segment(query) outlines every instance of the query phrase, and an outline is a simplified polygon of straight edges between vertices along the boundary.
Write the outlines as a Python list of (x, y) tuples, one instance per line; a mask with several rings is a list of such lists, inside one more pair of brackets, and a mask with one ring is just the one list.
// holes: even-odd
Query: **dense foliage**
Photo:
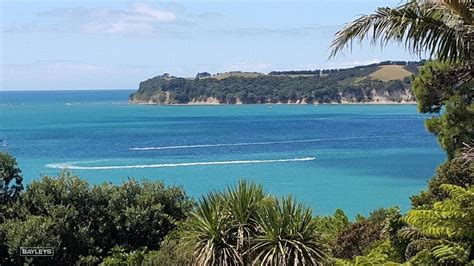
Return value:
[(468, 143), (474, 139), (474, 104), (472, 101), (474, 97), (474, 82), (468, 74), (471, 71), (459, 65), (433, 61), (426, 64), (420, 69), (419, 75), (416, 76), (413, 83), (413, 88), (417, 101), (420, 112), (429, 113), (438, 113), (444, 111), (439, 115), (426, 121), (426, 128), (438, 136), (438, 140), (441, 145), (447, 152), (449, 157), (453, 158), (456, 154), (464, 145), (464, 143)]
[[(0, 225), (0, 236), (4, 237), (2, 244), (6, 244), (8, 253), (2, 254), (3, 260), (13, 263), (46, 263), (50, 260), (65, 265), (72, 264), (77, 261), (90, 262), (97, 262), (115, 249), (132, 250), (138, 250), (144, 248), (157, 249), (167, 234), (177, 226), (177, 222), (186, 218), (193, 205), (180, 187), (164, 187), (163, 183), (146, 181), (141, 182), (131, 179), (120, 185), (113, 185), (109, 183), (91, 186), (84, 180), (64, 172), (58, 178), (46, 177), (31, 182), (19, 201), (8, 203), (12, 210), (7, 213), (5, 219)], [(30, 257), (26, 260), (19, 256), (19, 247), (26, 246), (54, 247), (56, 254), (54, 259), (48, 258)]]
[(428, 185), (428, 189), (426, 191), (422, 191), (419, 195), (415, 195), (411, 197), (412, 204), (414, 207), (431, 206), (434, 202), (444, 200), (449, 195), (445, 190), (441, 189), (441, 185), (446, 184), (456, 185), (464, 188), (468, 188), (474, 185), (474, 167), (465, 167), (465, 162), (459, 158), (454, 160), (449, 160), (438, 167), (436, 171), (436, 175), (431, 178)]
[(340, 233), (340, 232), (350, 224), (349, 219), (346, 215), (342, 209), (337, 209), (333, 215), (334, 216), (317, 216), (314, 218), (316, 222), (317, 226), (317, 230), (321, 232), (325, 238), (329, 240), (329, 241), (333, 241)]
[[(0, 152), (0, 203), (5, 203), (12, 200), (16, 199), (23, 188), (22, 182), (23, 178), (20, 170), (17, 165), (16, 159), (8, 153), (4, 152)], [(10, 183), (14, 180), (14, 184)]]
[(381, 239), (381, 233), (384, 226), (382, 223), (369, 220), (363, 220), (350, 225), (341, 232), (338, 235), (333, 245), (333, 253), (335, 257), (340, 258), (349, 259), (353, 259), (354, 257), (362, 255), (364, 250), (368, 248), (372, 243)]
[[(182, 78), (169, 78), (162, 76), (158, 76), (145, 81), (141, 82), (138, 91), (131, 95), (131, 100), (135, 102), (145, 102), (165, 104), (182, 104), (194, 101), (205, 101), (209, 98), (214, 98), (220, 103), (277, 103), (316, 102), (320, 103), (339, 102), (343, 100), (355, 102), (370, 102), (377, 96), (382, 96), (393, 102), (400, 102), (408, 95), (407, 91), (410, 85), (410, 79), (394, 80), (386, 82), (369, 78), (368, 75), (372, 73), (387, 63), (336, 70), (328, 70), (326, 75), (296, 75), (291, 72), (283, 74), (276, 72), (270, 75), (263, 75), (251, 78), (234, 76), (223, 79), (207, 78), (186, 79)], [(411, 62), (403, 65), (409, 65), (411, 70), (416, 69), (421, 63)], [(198, 76), (202, 76), (201, 72)]]
[[(13, 156), (6, 152), (1, 151), (0, 154), (0, 226), (8, 218), (10, 214), (17, 211), (15, 207), (13, 206), (15, 201), (19, 198), (21, 191), (22, 193), (23, 188), (21, 171), (17, 164), (16, 160)], [(6, 238), (5, 231), (0, 229), (0, 266), (9, 261), (7, 257), (2, 255), (8, 253), (8, 247), (6, 243)], [(12, 185), (12, 181), (14, 182)]]
[(409, 225), (408, 230), (400, 232), (402, 236), (408, 237), (411, 241), (416, 240), (436, 244), (428, 251), (437, 263), (464, 264), (470, 262), (474, 262), (474, 253), (471, 246), (474, 242), (474, 186), (467, 189), (453, 185), (444, 184), (439, 187), (448, 193), (448, 197), (441, 201), (434, 203), (433, 207), (429, 209), (412, 210), (403, 218)]

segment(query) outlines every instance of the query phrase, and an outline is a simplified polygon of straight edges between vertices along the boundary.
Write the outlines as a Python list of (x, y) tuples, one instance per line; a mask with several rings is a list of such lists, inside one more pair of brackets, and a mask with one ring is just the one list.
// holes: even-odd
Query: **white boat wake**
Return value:
[[(179, 149), (201, 148), (208, 147), (213, 147), (236, 146), (240, 146), (263, 145), (283, 144), (288, 143), (305, 143), (325, 141), (340, 140), (364, 139), (370, 138), (368, 137), (342, 137), (340, 138), (316, 139), (293, 140), (283, 141), (256, 142), (231, 143), (215, 144), (203, 144), (189, 145), (169, 146), (147, 147), (135, 147), (129, 148), (129, 150), (138, 151), (156, 150)], [(388, 136), (375, 136), (370, 139), (385, 138)]]
[(54, 163), (48, 164), (45, 166), (49, 168), (62, 169), (66, 168), (73, 170), (107, 170), (120, 169), (153, 168), (177, 167), (196, 166), (217, 165), (240, 164), (250, 164), (273, 163), (296, 162), (311, 161), (315, 160), (315, 157), (302, 157), (304, 158), (281, 159), (254, 160), (246, 160), (224, 161), (199, 162), (177, 163), (153, 164), (131, 165), (127, 165), (119, 166), (121, 165), (111, 166), (79, 166), (75, 164), (71, 163)]

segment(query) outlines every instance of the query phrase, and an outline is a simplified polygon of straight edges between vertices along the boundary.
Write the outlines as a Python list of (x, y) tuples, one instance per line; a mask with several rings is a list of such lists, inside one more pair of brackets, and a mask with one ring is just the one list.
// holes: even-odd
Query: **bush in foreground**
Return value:
[[(73, 264), (77, 261), (94, 262), (101, 261), (103, 257), (119, 249), (126, 252), (145, 248), (152, 249), (158, 249), (167, 234), (176, 227), (179, 221), (186, 219), (188, 213), (192, 208), (193, 204), (180, 187), (165, 187), (161, 181), (148, 181), (138, 182), (134, 179), (130, 179), (119, 185), (108, 183), (97, 185), (90, 185), (86, 181), (64, 171), (58, 178), (47, 177), (31, 182), (19, 201), (10, 204), (15, 211), (0, 226), (0, 235), (5, 237), (4, 241), (8, 247), (5, 261), (16, 263), (28, 262), (33, 263), (44, 263), (53, 262), (68, 265)], [(32, 246), (55, 247), (55, 258), (19, 257), (19, 247)]]
[(296, 202), (290, 197), (279, 199), (274, 198), (264, 193), (261, 186), (242, 181), (234, 188), (230, 188), (226, 193), (210, 193), (201, 200), (196, 211), (192, 212), (189, 220), (184, 224), (183, 237), (184, 246), (192, 250), (194, 265), (246, 265), (251, 263), (266, 265), (302, 265), (306, 264), (315, 265), (323, 264), (329, 260), (328, 244), (317, 229), (318, 225), (313, 218), (311, 210)]

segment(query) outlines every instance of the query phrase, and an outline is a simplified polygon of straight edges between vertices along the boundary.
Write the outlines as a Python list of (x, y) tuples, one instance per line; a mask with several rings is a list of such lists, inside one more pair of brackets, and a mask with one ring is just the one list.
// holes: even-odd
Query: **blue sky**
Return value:
[(363, 14), (371, 13), (377, 6), (396, 6), (402, 1), (348, 0), (323, 0), (282, 2), (272, 1), (235, 1), (215, 0), (211, 2), (198, 0), (165, 2), (153, 1), (46, 1), (0, 0), (1, 14), (1, 70), (0, 90), (91, 89), (134, 89), (144, 79), (167, 72), (174, 75), (189, 77), (203, 71), (214, 73), (234, 70), (268, 72), (273, 70), (338, 68), (389, 60), (417, 60), (394, 43), (383, 49), (369, 45), (357, 46), (334, 59), (328, 60), (328, 49), (333, 35), (341, 26)]

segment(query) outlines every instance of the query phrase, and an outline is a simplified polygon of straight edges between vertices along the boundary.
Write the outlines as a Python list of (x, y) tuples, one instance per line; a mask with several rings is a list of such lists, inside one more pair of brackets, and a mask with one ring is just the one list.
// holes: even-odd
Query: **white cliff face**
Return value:
[(390, 92), (386, 90), (382, 91), (378, 91), (373, 88), (368, 94), (360, 95), (345, 94), (340, 92), (339, 94), (341, 98), (341, 103), (415, 103), (415, 98), (413, 94), (408, 89), (404, 90), (399, 90)]
[(209, 97), (205, 99), (194, 99), (187, 104), (194, 105), (213, 105), (220, 104), (219, 100), (217, 98), (213, 97)]
[[(347, 104), (362, 103), (371, 104), (369, 103), (378, 104), (403, 103), (415, 103), (415, 98), (409, 89), (399, 90), (380, 90), (373, 89), (369, 90), (364, 91), (361, 90), (349, 92), (338, 92), (339, 100), (335, 100), (324, 102), (325, 103), (338, 103)], [(214, 97), (202, 98), (195, 98), (186, 103), (178, 103), (174, 101), (170, 92), (166, 91), (162, 91), (144, 99), (142, 99), (133, 97), (129, 102), (133, 104), (148, 104), (169, 105), (178, 104), (201, 105), (235, 104), (239, 104), (256, 103), (254, 102), (245, 102), (240, 99), (236, 99), (235, 102), (222, 102), (218, 99)], [(303, 98), (304, 99), (290, 100), (283, 102), (276, 100), (267, 99), (267, 102), (256, 102), (259, 104), (269, 103), (292, 104), (310, 104), (316, 102)]]

